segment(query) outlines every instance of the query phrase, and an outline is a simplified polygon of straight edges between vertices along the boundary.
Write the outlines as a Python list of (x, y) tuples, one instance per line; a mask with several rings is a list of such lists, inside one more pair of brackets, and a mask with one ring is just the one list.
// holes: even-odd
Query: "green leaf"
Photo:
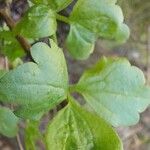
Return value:
[(6, 108), (0, 106), (0, 133), (6, 136), (11, 137), (15, 136), (17, 134), (18, 128), (17, 126), (18, 122), (18, 118), (14, 115), (10, 109)]
[(38, 38), (47, 37), (53, 35), (56, 31), (57, 25), (56, 21), (55, 12), (48, 7), (49, 6), (43, 5), (36, 5), (32, 7), (31, 7), (24, 17), (22, 19), (16, 26), (14, 30), (14, 33), (18, 35), (18, 34), (24, 37), (33, 39)]
[(91, 54), (93, 52), (96, 39), (95, 35), (87, 29), (83, 27), (82, 26), (77, 24), (78, 25), (71, 25), (70, 30), (68, 37), (67, 45), (68, 49), (72, 56), (73, 56), (78, 59), (83, 59), (88, 58), (89, 54)]
[[(105, 1), (103, 0), (78, 0), (69, 18), (70, 20), (71, 27), (70, 29), (70, 33), (67, 39), (67, 46), (74, 58), (80, 59), (84, 59), (88, 56), (90, 55), (94, 48), (93, 44), (97, 41), (95, 40), (100, 37), (112, 40), (116, 40), (120, 42), (124, 42), (128, 39), (129, 35), (129, 29), (123, 22), (123, 16), (121, 8), (117, 5), (116, 4), (115, 5), (116, 1), (110, 0)], [(91, 34), (92, 35), (91, 40), (88, 38), (89, 34)], [(84, 55), (79, 55), (83, 53), (79, 53), (79, 51), (83, 51)], [(87, 52), (84, 50), (87, 49)]]
[(50, 8), (58, 12), (62, 10), (68, 6), (73, 0), (31, 0), (31, 2), (33, 2), (35, 4), (42, 4), (49, 5)]
[(35, 63), (31, 62), (21, 65), (17, 68), (5, 74), (0, 80), (0, 100), (4, 102), (14, 103), (17, 104), (21, 104), (25, 107), (29, 107), (34, 110), (34, 108), (30, 107), (40, 103), (41, 105), (37, 106), (41, 109), (44, 107), (50, 108), (52, 106), (60, 102), (66, 98), (66, 95), (68, 87), (68, 77), (66, 64), (62, 50), (51, 40), (51, 49), (47, 44), (43, 43), (38, 43), (34, 45), (31, 49), (31, 54), (35, 62)]
[(79, 106), (79, 105), (75, 104), (75, 102), (70, 102), (67, 107), (60, 111), (58, 114), (49, 125), (46, 134), (46, 138), (47, 150), (78, 150), (76, 149), (85, 150), (92, 150), (90, 149), (99, 150), (111, 150), (109, 149), (116, 150), (122, 150), (122, 145), (117, 135), (111, 127), (102, 119), (86, 111)]
[(94, 67), (86, 71), (82, 76), (78, 84), (74, 87), (76, 91), (82, 94), (87, 102), (99, 116), (103, 117), (106, 121), (110, 122), (113, 126), (126, 125), (132, 125), (137, 123), (139, 119), (139, 114), (137, 113), (144, 111), (150, 103), (150, 88), (145, 85), (145, 80), (142, 71), (135, 67), (130, 65), (130, 63), (125, 59), (102, 58)]
[(40, 134), (39, 127), (39, 122), (28, 121), (26, 125), (25, 132), (25, 146), (27, 150), (37, 150), (36, 144), (37, 140), (42, 139), (42, 135)]
[(24, 54), (24, 51), (21, 46), (16, 39), (12, 32), (3, 30), (4, 31), (0, 31), (0, 40), (4, 41), (2, 42), (4, 43), (0, 44), (0, 48), (1, 48), (3, 54), (7, 56), (12, 62), (15, 58), (24, 56), (25, 52)]

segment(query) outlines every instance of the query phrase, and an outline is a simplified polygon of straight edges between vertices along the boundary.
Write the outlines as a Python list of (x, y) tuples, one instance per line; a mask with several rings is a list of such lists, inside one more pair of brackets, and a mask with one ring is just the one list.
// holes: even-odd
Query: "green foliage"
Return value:
[(131, 66), (129, 62), (125, 59), (120, 59), (104, 58), (98, 62), (94, 67), (86, 71), (85, 72), (82, 76), (78, 84), (76, 85), (75, 86), (75, 90), (79, 92), (83, 95), (85, 99), (95, 112), (113, 125), (115, 126), (126, 125), (132, 125), (137, 123), (139, 119), (139, 117), (138, 112), (142, 112), (149, 105), (150, 101), (150, 88), (146, 86), (145, 85), (145, 81), (143, 73), (137, 68), (133, 66)]
[[(38, 38), (47, 37), (52, 35), (56, 32), (56, 28), (57, 24), (56, 21), (55, 12), (53, 10), (49, 9), (49, 7), (45, 5), (39, 5), (41, 4), (37, 5), (36, 5), (30, 8), (26, 14), (17, 25), (14, 30), (14, 33), (30, 39), (34, 39)], [(32, 32), (31, 30), (32, 28)]]
[(33, 58), (36, 63), (31, 62), (21, 65), (17, 68), (7, 73), (1, 78), (0, 83), (0, 100), (5, 100), (5, 102), (15, 103), (22, 104), (32, 104), (40, 101), (44, 101), (49, 100), (54, 103), (55, 102), (65, 98), (66, 97), (66, 93), (68, 81), (68, 78), (66, 65), (62, 51), (57, 46), (52, 40), (51, 43), (51, 48), (49, 48), (46, 44), (42, 43), (38, 43), (34, 45), (31, 49), (31, 53)]
[[(11, 59), (22, 56), (22, 49), (16, 38), (17, 35), (21, 35), (33, 44), (30, 50), (33, 61), (22, 64), (21, 61), (11, 64), (17, 68), (9, 71), (0, 71), (0, 100), (3, 105), (8, 104), (14, 105), (14, 113), (8, 108), (0, 107), (0, 133), (7, 136), (11, 137), (16, 135), (17, 131), (18, 118), (23, 118), (27, 123), (25, 130), (25, 139), (26, 149), (31, 150), (37, 149), (36, 144), (37, 140), (43, 139), (43, 135), (39, 130), (40, 120), (43, 115), (66, 99), (68, 103), (56, 116), (53, 120), (49, 122), (48, 129), (46, 130), (44, 139), (48, 150), (71, 150), (78, 149), (85, 150), (89, 149), (100, 150), (122, 150), (122, 144), (119, 138), (111, 126), (132, 125), (136, 123), (139, 119), (139, 113), (143, 111), (150, 103), (150, 88), (145, 85), (145, 79), (143, 73), (137, 68), (131, 65), (126, 59), (122, 58), (115, 59), (113, 58), (103, 58), (94, 66), (84, 72), (77, 84), (69, 86), (69, 82), (67, 68), (65, 58), (62, 50), (57, 45), (56, 32), (57, 28), (56, 20), (63, 21), (70, 25), (70, 29), (66, 44), (73, 57), (77, 59), (86, 59), (93, 52), (95, 43), (98, 38), (103, 38), (120, 42), (125, 42), (129, 36), (129, 28), (123, 22), (123, 16), (121, 8), (116, 4), (116, 0), (78, 0), (73, 9), (69, 17), (61, 16), (58, 12), (68, 6), (73, 0), (32, 0), (33, 5), (29, 9), (23, 17), (17, 24), (12, 31), (0, 31), (0, 39), (2, 40), (3, 52)], [(84, 96), (87, 105), (93, 109), (85, 110), (83, 106), (79, 106), (71, 96), (71, 92), (77, 92)], [(51, 38), (51, 35), (55, 42), (52, 40), (48, 43), (36, 42), (41, 38), (47, 37)]]
[(13, 60), (17, 57), (21, 57), (25, 55), (23, 50), (21, 46), (15, 38), (15, 36), (12, 32), (4, 30), (0, 31), (0, 40), (3, 41), (0, 45), (0, 49), (2, 50), (2, 53), (6, 55), (11, 60)]
[[(93, 52), (95, 43), (98, 38), (104, 38), (117, 41), (123, 43), (128, 39), (129, 35), (129, 28), (123, 22), (123, 16), (121, 8), (117, 4), (116, 6), (116, 1), (105, 1), (99, 0), (101, 1), (95, 0), (93, 1), (89, 0), (85, 1), (81, 0), (78, 0), (74, 7), (72, 12), (69, 17), (65, 20), (70, 26), (70, 31), (66, 43), (69, 51), (74, 58), (79, 59), (84, 59), (88, 58), (91, 53)], [(32, 1), (35, 5), (31, 7), (27, 13), (17, 25), (14, 30), (14, 34), (19, 34), (27, 38), (32, 39), (40, 38), (45, 37), (51, 36), (55, 34), (57, 25), (56, 20), (58, 16), (56, 12), (58, 12), (68, 6), (72, 1), (72, 0), (36, 0)], [(63, 21), (63, 16), (58, 19)], [(32, 32), (29, 30), (32, 29)]]
[(91, 32), (87, 29), (78, 24), (74, 25), (71, 25), (70, 30), (67, 41), (67, 44), (69, 51), (74, 58), (82, 59), (83, 58), (88, 58), (91, 53), (93, 52), (96, 39), (96, 38), (95, 34)]
[[(111, 1), (96, 0), (90, 1), (92, 0), (78, 0), (69, 18), (71, 26), (70, 33), (68, 37), (67, 44), (70, 52), (73, 56), (74, 57), (78, 59), (83, 59), (87, 58), (94, 49), (94, 46), (97, 38), (100, 37), (110, 39), (114, 39), (118, 41), (123, 42), (129, 37), (129, 31), (128, 27), (124, 24), (123, 23), (123, 15), (121, 10), (119, 6), (115, 5), (115, 1), (109, 2)], [(91, 34), (91, 39), (90, 37)]]
[(2, 134), (9, 137), (12, 137), (16, 135), (18, 130), (17, 123), (18, 123), (18, 119), (13, 113), (10, 109), (3, 107), (0, 106), (0, 134)]
[(50, 122), (46, 135), (47, 150), (63, 150), (61, 149), (69, 150), (73, 150), (77, 149), (84, 150), (92, 150), (90, 149), (98, 150), (102, 149), (103, 150), (111, 150), (109, 149), (118, 150), (122, 150), (122, 145), (118, 137), (111, 127), (102, 119), (86, 111), (81, 107), (71, 100), (67, 106), (62, 110), (57, 115), (52, 122)]
[[(31, 49), (31, 53), (33, 58), (36, 63), (31, 62), (21, 65), (17, 68), (7, 73), (1, 78), (0, 83), (0, 100), (2, 101), (11, 103), (16, 104), (20, 104), (27, 108), (19, 110), (20, 114), (21, 115), (28, 114), (30, 109), (31, 109), (37, 113), (41, 113), (40, 111), (50, 108), (65, 99), (66, 97), (68, 82), (68, 78), (66, 65), (64, 57), (62, 52), (52, 40), (51, 41), (51, 48), (49, 48), (46, 44), (42, 43), (38, 43), (34, 45)], [(30, 115), (34, 115), (32, 113), (28, 115)]]

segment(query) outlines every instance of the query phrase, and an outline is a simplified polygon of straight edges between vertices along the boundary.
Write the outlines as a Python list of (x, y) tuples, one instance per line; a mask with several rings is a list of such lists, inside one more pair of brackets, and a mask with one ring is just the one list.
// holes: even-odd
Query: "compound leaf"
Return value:
[(41, 4), (37, 5), (36, 5), (30, 8), (26, 14), (16, 26), (14, 29), (14, 33), (18, 35), (20, 35), (27, 38), (32, 39), (47, 37), (53, 35), (56, 31), (57, 25), (56, 21), (55, 12), (49, 8), (49, 7), (45, 5), (39, 5)]
[(15, 136), (17, 133), (18, 129), (17, 125), (19, 120), (18, 119), (13, 113), (10, 109), (3, 107), (0, 106), (0, 134), (2, 134), (6, 136), (11, 137)]
[(19, 104), (34, 110), (33, 106), (40, 103), (41, 104), (37, 107), (40, 108), (38, 110), (43, 108), (44, 107), (49, 108), (54, 105), (62, 101), (66, 96), (68, 85), (68, 76), (67, 71), (66, 64), (62, 50), (51, 40), (51, 49), (47, 44), (43, 43), (38, 43), (34, 45), (31, 49), (31, 54), (35, 62), (35, 63), (31, 62), (21, 65), (17, 68), (7, 73), (3, 76), (0, 79), (0, 100), (4, 102)]
[(102, 149), (103, 150), (111, 150), (109, 149), (118, 150), (122, 150), (122, 145), (117, 135), (111, 127), (103, 120), (89, 112), (86, 111), (74, 102), (70, 102), (67, 107), (60, 111), (58, 114), (49, 125), (46, 133), (46, 137), (47, 149), (50, 150), (78, 150), (76, 149), (85, 150), (92, 150), (90, 149), (98, 150)]
[[(69, 50), (73, 56), (75, 58), (80, 59), (84, 59), (88, 56), (90, 55), (94, 48), (94, 44), (97, 38), (99, 37), (113, 40), (112, 39), (116, 40), (120, 42), (124, 42), (129, 36), (129, 29), (123, 22), (123, 16), (121, 8), (117, 5), (115, 4), (117, 0), (106, 0), (108, 1), (100, 0), (78, 0), (69, 18), (71, 26), (70, 31), (70, 33), (67, 39), (67, 45)], [(92, 34), (91, 39), (89, 38), (89, 34)], [(84, 55), (80, 52), (78, 51), (82, 51), (83, 50)], [(84, 50), (87, 49), (87, 52)]]
[(139, 114), (137, 113), (144, 111), (150, 103), (150, 88), (145, 85), (145, 79), (143, 73), (137, 67), (131, 66), (129, 62), (125, 59), (116, 59), (110, 58), (108, 59), (104, 58), (98, 62), (94, 67), (86, 71), (82, 76), (78, 84), (75, 86), (75, 90), (82, 94), (87, 102), (99, 116), (103, 117), (106, 121), (110, 122), (113, 126), (126, 125), (132, 125), (137, 123), (139, 119)]

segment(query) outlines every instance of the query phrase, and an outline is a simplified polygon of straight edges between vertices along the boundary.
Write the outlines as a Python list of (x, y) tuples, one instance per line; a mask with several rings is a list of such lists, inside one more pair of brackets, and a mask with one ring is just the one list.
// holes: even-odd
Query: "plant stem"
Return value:
[(18, 146), (20, 150), (24, 150), (23, 146), (22, 145), (21, 140), (18, 132), (16, 139), (17, 139)]
[[(6, 8), (2, 8), (4, 9), (0, 9), (0, 15), (5, 21), (10, 30), (12, 31), (16, 24), (15, 24), (14, 20), (10, 17), (9, 12), (10, 11)], [(24, 50), (26, 54), (27, 53), (29, 55), (30, 55), (30, 51), (29, 51), (31, 47), (31, 46), (25, 38), (19, 35), (16, 35), (16, 38)]]
[(0, 11), (0, 15), (5, 21), (7, 25), (10, 29), (11, 30), (15, 27), (15, 23), (12, 19), (12, 18), (8, 16), (8, 9), (1, 9)]
[(52, 38), (56, 44), (58, 44), (57, 37), (55, 33), (52, 37)]
[(56, 14), (56, 16), (57, 20), (58, 20), (67, 24), (71, 24), (70, 23), (69, 19), (65, 16), (59, 15), (61, 14)]

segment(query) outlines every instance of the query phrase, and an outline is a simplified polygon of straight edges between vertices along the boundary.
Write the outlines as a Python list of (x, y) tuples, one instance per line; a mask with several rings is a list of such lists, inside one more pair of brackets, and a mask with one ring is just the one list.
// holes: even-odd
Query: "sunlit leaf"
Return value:
[(137, 123), (139, 119), (139, 113), (145, 110), (150, 103), (150, 88), (145, 85), (145, 79), (143, 73), (137, 67), (131, 66), (129, 62), (125, 59), (114, 59), (110, 58), (108, 59), (104, 58), (98, 62), (94, 67), (86, 71), (82, 76), (79, 82), (75, 87), (75, 90), (82, 94), (87, 102), (93, 109), (98, 115), (102, 117), (113, 125), (115, 126), (124, 125), (132, 125)]
[[(57, 46), (52, 40), (51, 42), (51, 48), (47, 45), (44, 43), (38, 43), (34, 45), (31, 49), (31, 54), (35, 62), (35, 63), (32, 62), (26, 63), (7, 73), (0, 79), (0, 100), (4, 102), (14, 103), (17, 104), (22, 104), (24, 108), (25, 107), (30, 109), (34, 111), (35, 107), (32, 106), (36, 105), (40, 103), (38, 107), (38, 112), (36, 113), (40, 113), (40, 110), (44, 112), (46, 108), (50, 108), (58, 103), (60, 103), (66, 96), (68, 84), (68, 78), (66, 64), (62, 50), (59, 48)], [(27, 109), (26, 108), (27, 115), (29, 110)]]
[[(94, 45), (96, 41), (97, 37), (98, 39), (99, 37), (117, 41), (120, 42), (124, 42), (128, 39), (129, 35), (129, 29), (123, 22), (123, 16), (121, 8), (117, 5), (115, 4), (117, 0), (106, 0), (108, 1), (100, 0), (78, 0), (74, 7), (72, 12), (69, 18), (71, 26), (70, 31), (70, 33), (67, 39), (67, 45), (69, 50), (74, 58), (81, 59), (86, 59), (91, 53), (94, 49)], [(89, 36), (89, 34), (91, 35), (93, 36)], [(83, 53), (81, 52), (83, 49)]]
[(18, 34), (26, 38), (36, 39), (37, 38), (47, 37), (53, 35), (56, 31), (57, 25), (55, 16), (55, 12), (48, 7), (49, 6), (43, 5), (36, 5), (32, 7), (31, 7), (25, 15), (21, 20), (16, 26), (14, 29), (14, 33), (17, 34)]
[(78, 150), (76, 149), (85, 150), (93, 149), (96, 150), (111, 150), (109, 149), (118, 150), (122, 150), (122, 145), (117, 135), (111, 127), (102, 119), (86, 111), (79, 106), (73, 102), (70, 102), (67, 107), (60, 111), (58, 114), (49, 125), (46, 133), (46, 137), (47, 149), (50, 150)]

